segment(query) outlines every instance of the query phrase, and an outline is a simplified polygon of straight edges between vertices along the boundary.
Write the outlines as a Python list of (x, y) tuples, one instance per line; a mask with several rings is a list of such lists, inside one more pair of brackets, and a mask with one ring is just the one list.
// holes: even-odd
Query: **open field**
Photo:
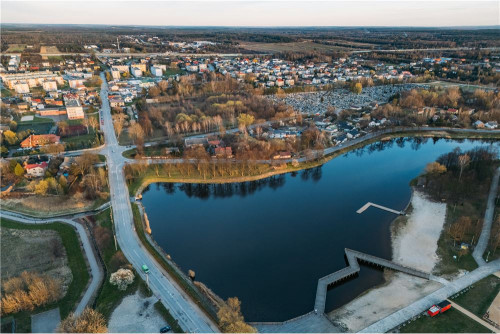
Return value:
[(56, 46), (41, 46), (40, 49), (40, 54), (53, 54), (60, 53)]
[(319, 51), (323, 52), (332, 51), (338, 51), (345, 50), (345, 48), (337, 46), (320, 44), (309, 41), (299, 41), (301, 42), (280, 43), (276, 43), (240, 42), (240, 47), (248, 50), (262, 52), (270, 53), (289, 52), (308, 52)]
[(34, 116), (34, 118), (32, 121), (28, 121), (20, 122), (18, 124), (17, 132), (23, 131), (26, 130), (31, 129), (33, 130), (35, 134), (45, 134), (49, 132), (49, 131), (54, 125), (55, 124), (53, 120), (49, 118), (46, 118)]
[(458, 311), (452, 308), (444, 313), (434, 317), (424, 316), (401, 328), (401, 333), (489, 333), (490, 331), (486, 328), (472, 319)]
[(23, 52), (26, 47), (26, 44), (10, 44), (9, 47), (6, 52), (10, 52), (14, 53), (19, 52), (19, 53)]
[(492, 302), (500, 291), (500, 278), (492, 275), (485, 278), (474, 284), (472, 288), (463, 294), (452, 300), (459, 305), (470, 311), (479, 317), (482, 318), (490, 306)]
[[(72, 274), (68, 264), (68, 259), (63, 245), (62, 240), (57, 231), (53, 230), (25, 230), (5, 228), (1, 228), (0, 232), (1, 240), (1, 275), (2, 281), (11, 277), (19, 276), (24, 271), (33, 271), (45, 274), (60, 280), (62, 283), (63, 291), (66, 292), (72, 280)], [(58, 253), (59, 249), (62, 252)]]
[[(62, 223), (55, 223), (35, 225), (24, 224), (5, 219), (0, 219), (0, 228), (35, 231), (39, 230), (46, 231), (48, 230), (57, 232), (61, 238), (67, 257), (67, 263), (71, 271), (73, 277), (66, 294), (63, 298), (56, 303), (37, 308), (34, 312), (20, 312), (14, 315), (16, 323), (17, 332), (29, 332), (31, 328), (31, 313), (39, 313), (53, 308), (58, 306), (60, 310), (61, 318), (65, 318), (74, 308), (89, 280), (89, 274), (87, 270), (86, 262), (80, 247), (80, 241), (73, 227), (67, 225)], [(12, 254), (12, 250), (6, 253), (2, 249), (2, 253), (7, 255)]]

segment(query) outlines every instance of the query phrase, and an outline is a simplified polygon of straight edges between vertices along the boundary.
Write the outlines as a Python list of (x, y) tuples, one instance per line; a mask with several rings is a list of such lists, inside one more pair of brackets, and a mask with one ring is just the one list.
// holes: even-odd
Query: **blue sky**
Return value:
[(381, 1), (376, 0), (358, 1), (185, 1), (78, 1), (74, 0), (56, 1), (9, 1), (1, 0), (1, 23), (83, 24), (144, 25), (184, 26), (465, 26), (500, 25), (500, 1)]

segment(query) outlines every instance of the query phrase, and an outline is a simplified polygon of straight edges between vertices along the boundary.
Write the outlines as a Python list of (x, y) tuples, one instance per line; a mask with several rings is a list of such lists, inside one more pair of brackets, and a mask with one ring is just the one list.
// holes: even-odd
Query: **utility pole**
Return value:
[(490, 252), (489, 250), (486, 258), (486, 262), (488, 262), (489, 254), (490, 256)]

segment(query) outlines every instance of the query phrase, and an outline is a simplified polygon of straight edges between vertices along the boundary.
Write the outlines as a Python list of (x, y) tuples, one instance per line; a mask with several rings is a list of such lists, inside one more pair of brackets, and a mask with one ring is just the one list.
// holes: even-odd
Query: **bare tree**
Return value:
[(460, 169), (459, 180), (460, 182), (462, 174), (466, 166), (468, 166), (470, 162), (470, 158), (468, 154), (463, 154), (465, 155), (460, 155), (458, 158), (459, 165)]

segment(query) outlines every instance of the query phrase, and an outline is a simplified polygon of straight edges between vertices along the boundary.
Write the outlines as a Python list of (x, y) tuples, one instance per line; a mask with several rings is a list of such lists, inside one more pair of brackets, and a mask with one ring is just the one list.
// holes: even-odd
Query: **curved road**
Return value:
[(84, 228), (82, 225), (72, 220), (63, 218), (39, 219), (29, 217), (19, 214), (2, 211), (0, 213), (0, 217), (13, 220), (27, 224), (44, 224), (56, 222), (61, 222), (73, 226), (80, 237), (83, 249), (85, 253), (91, 270), (90, 275), (91, 282), (77, 306), (75, 312), (77, 315), (81, 314), (84, 309), (88, 306), (90, 300), (100, 286), (100, 283), (103, 278), (103, 273), (98, 263), (91, 244)]
[(110, 195), (117, 240), (125, 256), (134, 267), (142, 278), (146, 281), (146, 276), (141, 269), (142, 264), (146, 264), (150, 270), (149, 277), (149, 283), (152, 291), (170, 311), (185, 331), (192, 332), (219, 332), (218, 327), (211, 320), (169, 276), (161, 266), (143, 246), (135, 231), (130, 198), (124, 175), (123, 169), (126, 159), (122, 156), (122, 152), (125, 148), (119, 146), (114, 130), (108, 98), (108, 86), (104, 75), (102, 72), (101, 102), (102, 100), (101, 115), (103, 122), (102, 128), (105, 136), (105, 147), (101, 152), (106, 155), (108, 166), (108, 174), (110, 186)]

